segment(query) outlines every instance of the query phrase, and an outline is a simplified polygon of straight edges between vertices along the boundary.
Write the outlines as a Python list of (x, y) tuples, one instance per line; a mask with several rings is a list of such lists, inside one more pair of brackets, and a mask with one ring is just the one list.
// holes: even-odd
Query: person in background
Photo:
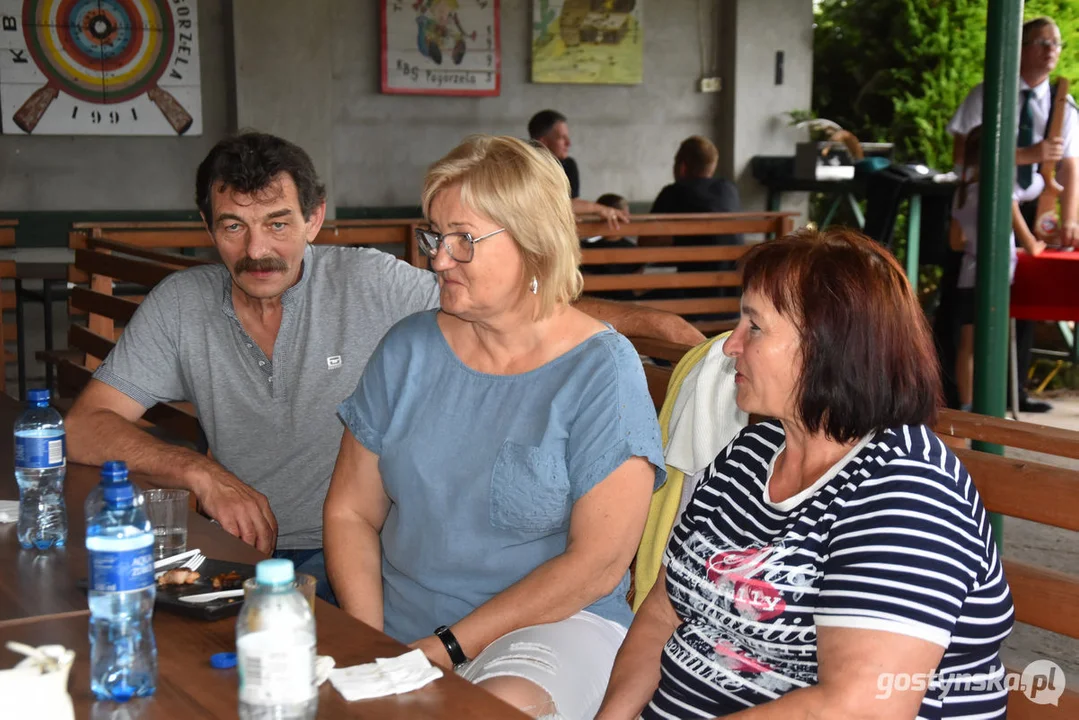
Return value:
[(560, 163), (569, 181), (569, 191), (573, 212), (577, 214), (591, 214), (600, 216), (614, 229), (618, 228), (620, 222), (629, 222), (628, 210), (622, 210), (605, 205), (581, 199), (579, 172), (576, 162), (569, 154), (571, 143), (567, 119), (564, 115), (554, 110), (547, 109), (537, 113), (529, 120), (528, 127), (529, 138), (535, 143), (548, 149)]
[[(737, 406), (746, 413), (771, 418), (742, 429), (706, 470), (668, 544), (662, 572), (637, 613), (617, 659), (597, 720), (696, 718), (1003, 718), (1008, 702), (999, 650), (1015, 619), (1012, 600), (986, 510), (963, 464), (931, 430), (940, 400), (940, 376), (926, 318), (900, 264), (880, 245), (853, 230), (833, 229), (822, 233), (804, 230), (755, 246), (745, 255), (742, 317), (722, 349), (734, 362)], [(882, 684), (886, 679), (932, 676), (930, 684)]]
[[(962, 244), (963, 252), (957, 282), (957, 306), (960, 327), (956, 366), (956, 380), (961, 410), (971, 411), (973, 395), (974, 327), (976, 312), (975, 282), (976, 276), (976, 258), (978, 239), (978, 169), (981, 129), (977, 126), (966, 135), (963, 155), (965, 162), (952, 213), (953, 231), (960, 233), (955, 242)], [(1013, 194), (1012, 209), (1013, 231), (1010, 237), (1010, 255), (1009, 278), (1013, 280), (1017, 259), (1016, 238), (1024, 251), (1036, 256), (1046, 249), (1046, 244), (1034, 237), (1021, 213), (1018, 198), (1021, 189), (1016, 187)], [(1044, 182), (1039, 175), (1038, 182)]]
[[(635, 238), (595, 236), (581, 239), (581, 249), (636, 248)], [(639, 272), (642, 266), (636, 264), (612, 263), (604, 265), (587, 265), (582, 267), (585, 272), (598, 275), (627, 274)], [(617, 193), (607, 193), (598, 197), (595, 203), (616, 209), (629, 214), (629, 203), (627, 199)], [(589, 293), (593, 296), (618, 301), (632, 301), (636, 296), (632, 290), (610, 290)]]
[(591, 720), (600, 702), (613, 660), (632, 615), (626, 600), (628, 568), (640, 539), (651, 493), (665, 478), (658, 424), (637, 351), (621, 334), (570, 306), (582, 287), (578, 244), (566, 177), (552, 156), (512, 137), (472, 136), (431, 167), (425, 179), (421, 206), (430, 225), (417, 235), (439, 278), (441, 310), (419, 313), (393, 327), (371, 359), (354, 394), (338, 407), (346, 426), (324, 511), (329, 572), (343, 610), (398, 639), (533, 715), (552, 715), (569, 720)]
[[(740, 212), (741, 208), (738, 190), (734, 183), (724, 178), (714, 177), (718, 164), (719, 155), (716, 146), (705, 137), (695, 135), (686, 139), (680, 144), (674, 159), (673, 173), (675, 182), (664, 187), (656, 198), (650, 211), (654, 214), (716, 213)], [(743, 242), (740, 234), (712, 236), (706, 241), (698, 237), (675, 238), (675, 244), (699, 245), (704, 244), (739, 244)]]
[[(1033, 228), (1037, 200), (1041, 190), (1039, 171), (1041, 163), (1057, 163), (1056, 180), (1065, 188), (1060, 196), (1061, 220), (1060, 240), (1062, 245), (1072, 247), (1079, 244), (1079, 119), (1073, 99), (1066, 107), (1061, 139), (1046, 139), (1046, 132), (1053, 106), (1055, 91), (1048, 79), (1058, 63), (1063, 45), (1059, 27), (1049, 17), (1040, 17), (1024, 23), (1021, 36), (1020, 77), (1017, 120), (1016, 184), (1018, 200), (1028, 227)], [(965, 165), (965, 135), (982, 124), (984, 85), (978, 84), (967, 96), (948, 125), (948, 132), (953, 135), (953, 157), (957, 170)], [(1046, 413), (1052, 407), (1049, 403), (1028, 398), (1024, 381), (1031, 365), (1034, 322), (1019, 320), (1016, 324), (1020, 410), (1025, 412)]]
[[(709, 139), (695, 135), (683, 140), (675, 154), (673, 170), (675, 182), (664, 187), (654, 201), (650, 213), (657, 214), (726, 213), (741, 211), (738, 188), (728, 179), (714, 177), (718, 164), (718, 150)], [(666, 239), (664, 243), (676, 246), (706, 246), (743, 244), (742, 234), (724, 235), (676, 236)], [(719, 297), (737, 294), (736, 290), (728, 288), (688, 288), (673, 290), (654, 291), (649, 297), (673, 299)], [(675, 263), (676, 272), (701, 272), (734, 271), (735, 262)], [(721, 315), (714, 315), (710, 319), (726, 319)], [(658, 242), (649, 238), (651, 244)]]

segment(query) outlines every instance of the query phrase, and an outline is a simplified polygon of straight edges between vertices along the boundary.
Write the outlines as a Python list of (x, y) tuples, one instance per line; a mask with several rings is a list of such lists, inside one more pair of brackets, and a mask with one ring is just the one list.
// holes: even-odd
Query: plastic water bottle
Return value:
[(294, 586), (294, 564), (286, 558), (260, 561), (256, 567), (256, 586), (247, 596), (237, 622), (237, 666), (239, 678), (239, 713), (241, 720), (309, 720), (316, 717), (318, 705), (318, 689), (315, 676), (316, 642), (314, 618), (307, 601)]
[(90, 675), (91, 691), (97, 699), (123, 702), (133, 697), (149, 696), (155, 692), (157, 676), (157, 651), (151, 623), (156, 591), (153, 573), (153, 530), (143, 505), (143, 496), (129, 483), (126, 463), (111, 461), (102, 466), (100, 486), (90, 493), (86, 502), (86, 546), (89, 558), (90, 656)]
[(66, 543), (68, 531), (63, 489), (66, 467), (66, 436), (61, 415), (49, 405), (50, 395), (48, 389), (33, 389), (28, 391), (27, 407), (18, 418), (14, 427), (15, 453), (15, 473), (20, 492), (19, 515), (17, 525), (17, 536), (21, 547), (44, 549), (52, 547), (63, 547)]

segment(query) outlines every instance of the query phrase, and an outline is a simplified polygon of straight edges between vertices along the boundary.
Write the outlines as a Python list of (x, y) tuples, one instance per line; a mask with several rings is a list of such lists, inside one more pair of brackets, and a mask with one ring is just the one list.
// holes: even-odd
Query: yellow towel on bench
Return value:
[[(677, 518), (684, 480), (684, 472), (667, 464), (667, 481), (652, 497), (643, 537), (638, 550), (635, 569), (633, 610), (635, 613), (656, 581), (661, 567), (667, 540)], [(677, 397), (687, 376), (694, 366), (706, 357), (713, 343), (731, 333), (724, 333), (708, 340), (686, 353), (673, 371), (659, 416), (662, 443), (666, 449), (669, 439), (669, 427)]]

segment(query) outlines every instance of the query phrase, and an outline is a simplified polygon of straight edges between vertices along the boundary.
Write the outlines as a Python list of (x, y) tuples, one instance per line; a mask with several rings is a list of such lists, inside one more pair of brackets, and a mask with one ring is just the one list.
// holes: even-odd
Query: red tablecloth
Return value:
[(1079, 321), (1079, 250), (1073, 251), (1047, 250), (1035, 258), (1020, 251), (1011, 293), (1010, 316), (1017, 319), (1047, 321)]

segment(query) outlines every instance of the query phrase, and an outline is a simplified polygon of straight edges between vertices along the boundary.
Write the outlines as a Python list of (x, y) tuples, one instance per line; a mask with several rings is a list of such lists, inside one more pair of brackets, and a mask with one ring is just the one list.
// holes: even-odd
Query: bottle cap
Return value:
[(48, 404), (50, 399), (50, 391), (47, 389), (42, 389), (31, 389), (27, 391), (27, 400), (29, 403), (37, 405)]
[(107, 461), (103, 464), (100, 475), (103, 481), (108, 481), (112, 482), (119, 481), (126, 481), (128, 476), (128, 470), (125, 461)]
[(292, 583), (295, 578), (294, 566), (291, 560), (285, 559), (272, 559), (260, 561), (256, 566), (256, 580), (259, 585), (278, 585)]
[(134, 502), (134, 488), (128, 480), (128, 473), (126, 463), (121, 461), (106, 461), (102, 467), (100, 474), (104, 500), (111, 507), (128, 507)]
[(237, 655), (233, 652), (221, 652), (212, 655), (210, 659), (211, 666), (218, 669), (226, 669), (235, 667), (237, 663)]

